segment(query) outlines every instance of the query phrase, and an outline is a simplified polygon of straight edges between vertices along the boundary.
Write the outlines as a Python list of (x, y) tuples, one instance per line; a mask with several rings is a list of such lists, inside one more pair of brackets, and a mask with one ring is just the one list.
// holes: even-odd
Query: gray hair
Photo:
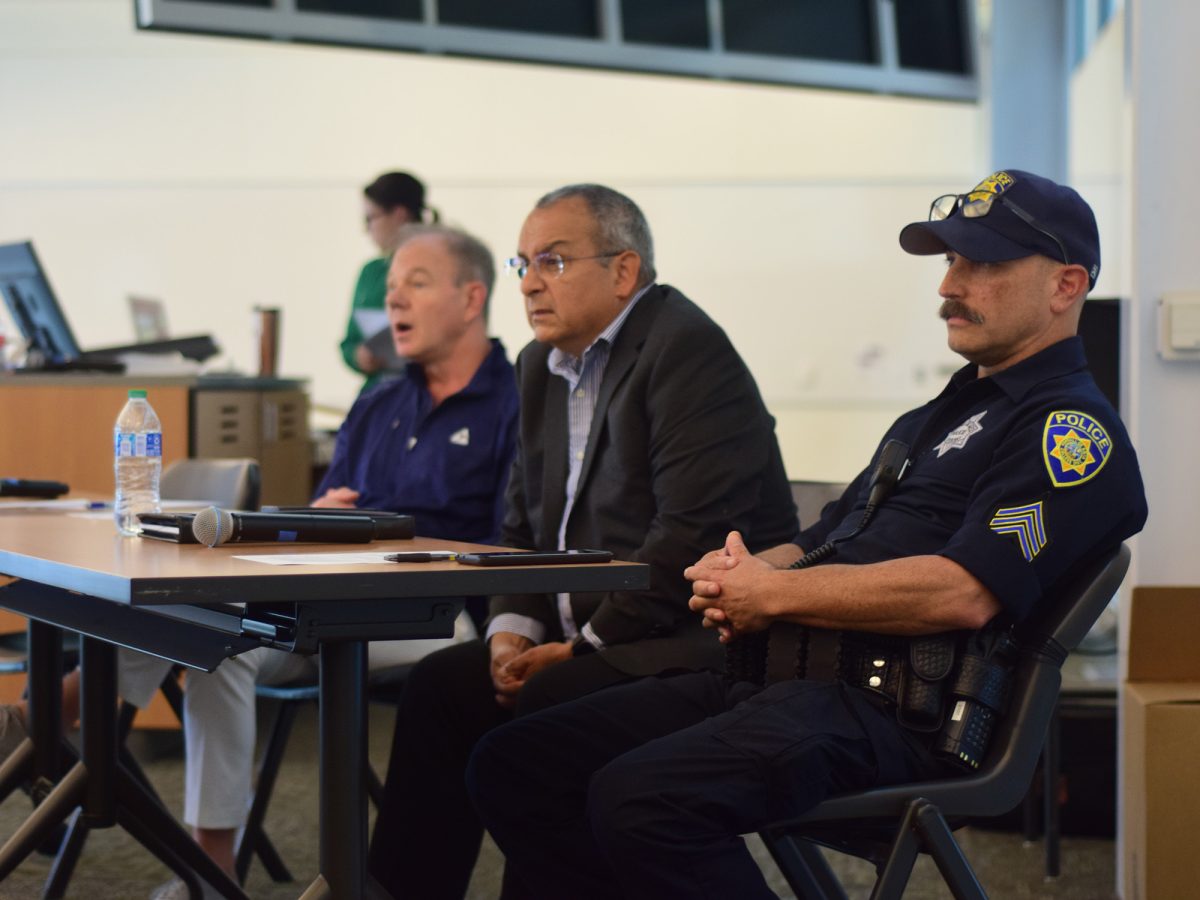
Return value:
[(485, 287), (486, 293), (483, 317), (487, 321), (495, 278), (495, 266), (491, 252), (483, 242), (462, 230), (441, 224), (407, 224), (401, 228), (393, 254), (410, 241), (424, 237), (438, 237), (455, 261), (457, 269), (457, 284), (473, 281), (480, 281)]
[[(585, 183), (564, 186), (548, 193), (538, 200), (535, 208), (543, 208), (567, 199), (578, 197), (585, 202), (595, 222), (595, 238), (598, 252), (615, 253), (629, 250), (639, 254), (640, 264), (637, 286), (638, 290), (653, 282), (656, 278), (652, 235), (648, 224), (641, 210), (630, 198), (608, 187), (596, 184)], [(607, 260), (600, 261), (607, 265)]]

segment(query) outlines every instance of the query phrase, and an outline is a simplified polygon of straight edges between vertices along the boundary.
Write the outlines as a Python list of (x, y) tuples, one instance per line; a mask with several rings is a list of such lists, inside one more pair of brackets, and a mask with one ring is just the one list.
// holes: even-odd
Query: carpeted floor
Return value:
[[(1103, 900), (1114, 897), (1114, 849), (1111, 840), (1068, 838), (1062, 842), (1062, 877), (1050, 882), (1042, 877), (1042, 844), (1025, 845), (1019, 835), (966, 829), (959, 836), (985, 888), (993, 898), (1077, 898), (1081, 900)], [(308, 709), (299, 717), (268, 817), (268, 832), (297, 880), (289, 884), (272, 884), (259, 864), (252, 867), (245, 890), (254, 899), (296, 898), (317, 872), (317, 789), (315, 709)], [(119, 828), (92, 832), (66, 897), (90, 900), (132, 900), (145, 897), (171, 873)], [(169, 806), (178, 813), (182, 794), (182, 760), (172, 739), (135, 746), (149, 776)], [(39, 896), (51, 860), (36, 853), (0, 884), (0, 900), (26, 900)], [(468, 895), (473, 900), (485, 900), (497, 896), (502, 860), (494, 845), (487, 840)], [(385, 767), (392, 727), (392, 710), (373, 705), (370, 756), (378, 772)], [(906, 897), (918, 900), (950, 897), (931, 862), (922, 858)], [(838, 857), (834, 866), (851, 892), (866, 897), (874, 876), (869, 864)], [(29, 811), (29, 800), (18, 793), (0, 805), (0, 839), (6, 839)], [(791, 896), (761, 845), (754, 839), (751, 846), (767, 873), (772, 887), (783, 897)]]

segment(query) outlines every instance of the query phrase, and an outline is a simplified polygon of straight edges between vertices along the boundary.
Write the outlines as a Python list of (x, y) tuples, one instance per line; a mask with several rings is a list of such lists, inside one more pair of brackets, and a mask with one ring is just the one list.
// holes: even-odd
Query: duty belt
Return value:
[(947, 678), (954, 668), (958, 639), (955, 633), (910, 638), (861, 632), (833, 631), (777, 622), (770, 627), (767, 640), (764, 683), (771, 684), (794, 678), (824, 681), (841, 680), (851, 685), (880, 695), (897, 706), (897, 718), (909, 728), (923, 731), (936, 729), (940, 725)]

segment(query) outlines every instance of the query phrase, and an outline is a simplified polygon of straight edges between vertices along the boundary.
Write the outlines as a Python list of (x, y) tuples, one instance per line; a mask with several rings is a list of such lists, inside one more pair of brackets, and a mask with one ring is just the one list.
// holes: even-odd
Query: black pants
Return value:
[[(482, 840), (482, 827), (464, 789), (464, 771), (472, 749), (481, 736), (513, 716), (496, 704), (490, 673), (490, 655), (485, 643), (477, 640), (439, 650), (417, 663), (406, 679), (398, 712), (382, 807), (375, 825), (369, 856), (369, 872), (397, 900), (404, 898), (457, 900), (465, 894)], [(604, 662), (602, 653), (556, 663), (534, 676), (519, 693), (517, 717), (632, 678)]]
[(742, 898), (774, 897), (739, 835), (753, 832), (772, 821), (804, 812), (832, 794), (933, 775), (941, 768), (896, 724), (886, 709), (862, 693), (837, 684), (791, 680), (762, 690), (745, 683), (728, 687), (720, 675), (701, 673), (639, 680), (507, 724), (481, 739), (468, 766), (467, 787), (484, 823), (506, 856), (508, 867), (531, 898)]

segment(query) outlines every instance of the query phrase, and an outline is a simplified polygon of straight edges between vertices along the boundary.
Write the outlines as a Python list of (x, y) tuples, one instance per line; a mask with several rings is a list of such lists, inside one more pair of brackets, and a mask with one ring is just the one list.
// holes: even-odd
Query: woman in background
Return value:
[(425, 188), (422, 182), (406, 172), (389, 172), (381, 175), (363, 189), (363, 205), (366, 230), (380, 251), (380, 256), (367, 262), (361, 269), (355, 288), (345, 336), (340, 345), (343, 360), (350, 368), (367, 376), (363, 390), (375, 385), (385, 373), (385, 360), (380, 358), (363, 342), (373, 335), (364, 335), (355, 315), (360, 310), (383, 310), (390, 255), (400, 230), (406, 224), (420, 222), (438, 222), (438, 212), (425, 204)]

